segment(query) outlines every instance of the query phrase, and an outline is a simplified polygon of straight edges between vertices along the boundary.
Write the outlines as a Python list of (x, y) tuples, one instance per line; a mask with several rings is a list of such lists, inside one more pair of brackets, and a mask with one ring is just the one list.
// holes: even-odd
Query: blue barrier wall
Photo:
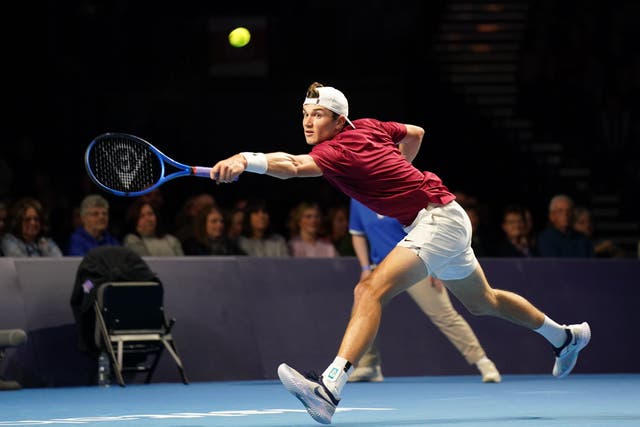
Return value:
[[(302, 369), (322, 370), (334, 357), (349, 316), (353, 286), (360, 274), (355, 258), (321, 259), (276, 259), (245, 257), (215, 257), (151, 258), (144, 258), (164, 283), (166, 314), (177, 319), (174, 335), (188, 375), (192, 381), (233, 380), (275, 378), (277, 365), (284, 361)], [(576, 372), (602, 373), (617, 372), (640, 372), (635, 358), (640, 346), (636, 339), (639, 322), (634, 314), (639, 294), (640, 261), (634, 260), (482, 259), (485, 272), (494, 287), (511, 290), (526, 297), (560, 323), (590, 322), (593, 333), (592, 343), (581, 356)], [(3, 368), (7, 377), (18, 380), (28, 387), (83, 385), (90, 382), (95, 370), (88, 360), (76, 350), (75, 325), (69, 302), (77, 267), (82, 259), (69, 257), (61, 259), (20, 259), (0, 258), (0, 329), (23, 328), (29, 332), (29, 343), (8, 352)], [(402, 294), (385, 308), (379, 337), (385, 376), (470, 374), (475, 372), (407, 295)], [(454, 299), (454, 304), (473, 327), (485, 349), (503, 373), (549, 373), (553, 362), (551, 349), (540, 335), (497, 319), (473, 317)], [(153, 381), (179, 382), (180, 378), (170, 356), (164, 354)]]

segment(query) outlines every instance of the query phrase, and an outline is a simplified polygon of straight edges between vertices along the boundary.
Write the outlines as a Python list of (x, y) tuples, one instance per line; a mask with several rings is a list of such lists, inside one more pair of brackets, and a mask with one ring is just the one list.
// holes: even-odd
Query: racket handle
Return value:
[[(193, 175), (200, 177), (210, 178), (210, 172), (212, 168), (208, 167), (204, 167), (194, 166), (195, 167), (191, 167), (192, 176)], [(235, 177), (234, 181), (238, 181), (238, 177)]]
[(198, 176), (199, 177), (203, 177), (210, 178), (210, 172), (212, 168), (207, 167), (203, 167), (195, 166), (191, 168), (192, 175)]

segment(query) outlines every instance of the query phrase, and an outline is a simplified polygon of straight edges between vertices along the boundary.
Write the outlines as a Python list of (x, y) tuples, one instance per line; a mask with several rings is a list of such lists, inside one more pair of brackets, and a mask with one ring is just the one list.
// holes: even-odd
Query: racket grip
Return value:
[[(212, 168), (208, 167), (204, 167), (194, 166), (191, 169), (192, 175), (194, 175), (200, 177), (210, 178), (210, 173)], [(235, 181), (239, 180), (237, 176), (234, 180)]]
[(210, 172), (212, 168), (207, 167), (203, 167), (195, 166), (191, 168), (192, 172), (192, 176), (193, 175), (200, 177), (203, 177), (210, 178)]

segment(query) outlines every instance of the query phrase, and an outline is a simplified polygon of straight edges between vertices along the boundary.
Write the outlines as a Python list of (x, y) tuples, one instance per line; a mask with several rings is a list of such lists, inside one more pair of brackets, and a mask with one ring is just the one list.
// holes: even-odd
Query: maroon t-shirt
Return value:
[(325, 178), (334, 186), (379, 214), (395, 218), (405, 225), (410, 225), (419, 211), (431, 203), (446, 204), (456, 198), (434, 173), (419, 170), (403, 157), (397, 145), (406, 135), (406, 125), (396, 122), (383, 122), (373, 119), (359, 119), (354, 121), (355, 129), (348, 127), (333, 138), (319, 143), (312, 148), (310, 155), (322, 171)]

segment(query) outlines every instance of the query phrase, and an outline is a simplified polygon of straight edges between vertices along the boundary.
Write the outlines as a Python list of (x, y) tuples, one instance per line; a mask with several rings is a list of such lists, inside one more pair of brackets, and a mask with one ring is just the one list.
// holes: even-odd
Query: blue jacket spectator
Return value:
[(80, 212), (82, 226), (76, 229), (70, 238), (68, 251), (68, 255), (73, 256), (83, 256), (90, 250), (98, 246), (113, 245), (122, 245), (119, 241), (107, 231), (109, 223), (109, 204), (107, 200), (100, 195), (94, 194), (85, 197), (81, 203)]

